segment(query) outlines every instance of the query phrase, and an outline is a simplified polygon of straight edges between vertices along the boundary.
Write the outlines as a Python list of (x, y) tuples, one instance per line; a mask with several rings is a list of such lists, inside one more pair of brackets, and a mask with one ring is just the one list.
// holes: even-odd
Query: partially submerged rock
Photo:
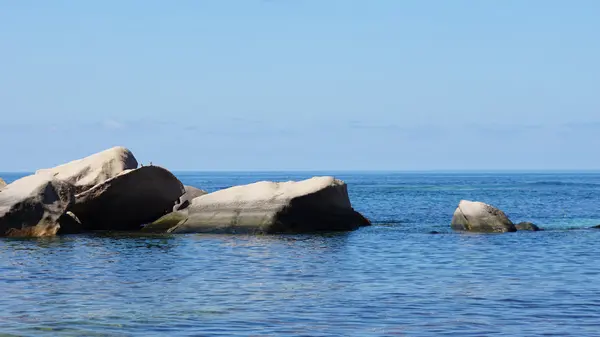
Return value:
[(352, 208), (345, 183), (332, 177), (315, 177), (304, 181), (272, 182), (264, 181), (226, 189), (194, 198), (188, 208), (167, 215), (145, 227), (143, 231), (165, 231), (173, 233), (300, 233), (304, 232), (353, 230), (371, 223)]
[(7, 186), (7, 184), (1, 177), (0, 180), (0, 189), (1, 189), (6, 186)]
[(30, 236), (35, 237), (55, 235), (60, 228), (59, 219), (75, 201), (73, 185), (63, 181), (57, 180), (48, 175), (32, 175), (17, 180), (0, 190), (0, 236)]
[(535, 231), (540, 231), (541, 229), (536, 225), (530, 222), (521, 222), (515, 225), (515, 226), (517, 230), (522, 231), (520, 230)]
[(55, 176), (55, 178), (72, 184), (76, 187), (76, 193), (81, 193), (109, 179), (116, 177), (124, 171), (137, 168), (138, 163), (132, 152), (123, 147), (114, 147), (103, 151), (53, 168), (37, 170), (35, 174), (49, 174)]
[(205, 191), (192, 186), (184, 185), (185, 193), (181, 196), (176, 204), (173, 208), (173, 212), (180, 210), (182, 210), (188, 207), (193, 199), (200, 196), (207, 194), (209, 193)]
[(455, 210), (451, 225), (453, 229), (457, 230), (477, 232), (515, 232), (516, 230), (515, 226), (502, 211), (490, 205), (480, 202), (475, 202), (466, 200), (462, 200), (459, 204), (458, 208)]
[(84, 230), (138, 230), (143, 225), (154, 221), (172, 210), (175, 203), (181, 195), (185, 192), (182, 184), (171, 172), (158, 166), (146, 166), (138, 169), (125, 171), (116, 177), (105, 181), (82, 193), (76, 195), (76, 201), (72, 209), (73, 213), (78, 217)]

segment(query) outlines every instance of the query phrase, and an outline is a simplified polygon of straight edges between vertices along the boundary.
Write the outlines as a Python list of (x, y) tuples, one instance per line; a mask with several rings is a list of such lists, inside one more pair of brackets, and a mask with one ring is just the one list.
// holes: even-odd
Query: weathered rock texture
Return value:
[(186, 185), (184, 186), (185, 192), (179, 199), (175, 206), (173, 207), (173, 211), (183, 210), (184, 209), (188, 207), (193, 199), (200, 196), (207, 194), (209, 193), (205, 191), (192, 186), (188, 186)]
[(538, 231), (543, 230), (536, 225), (530, 222), (521, 222), (515, 225), (516, 229), (520, 231), (523, 230), (534, 231)]
[(0, 190), (0, 236), (31, 236), (35, 237), (55, 235), (60, 227), (59, 219), (75, 201), (74, 192), (74, 186), (66, 182), (54, 179), (51, 175), (31, 175), (15, 181)]
[(97, 185), (122, 173), (123, 171), (137, 168), (138, 163), (132, 152), (123, 147), (113, 147), (113, 148), (53, 168), (37, 170), (36, 174), (49, 174), (54, 175), (56, 179), (71, 183), (76, 187), (76, 193), (81, 193)]
[(332, 177), (315, 177), (304, 181), (294, 182), (269, 182), (265, 181), (226, 189), (194, 198), (188, 208), (167, 215), (145, 228), (144, 231), (165, 231), (173, 233), (300, 233), (305, 232), (353, 230), (371, 223), (352, 208), (345, 183)]
[(6, 182), (1, 178), (0, 179), (0, 189), (1, 189), (6, 186), (7, 186)]
[(451, 225), (452, 229), (459, 230), (477, 232), (512, 232), (516, 231), (515, 226), (502, 211), (490, 205), (480, 202), (475, 202), (464, 200), (462, 200), (454, 213)]
[(165, 169), (157, 166), (146, 166), (138, 169), (125, 171), (119, 175), (103, 182), (82, 193), (76, 195), (76, 201), (71, 210), (81, 222), (83, 229), (88, 230), (138, 230), (143, 225), (152, 222), (171, 211), (178, 199), (185, 191), (182, 184), (172, 173)]

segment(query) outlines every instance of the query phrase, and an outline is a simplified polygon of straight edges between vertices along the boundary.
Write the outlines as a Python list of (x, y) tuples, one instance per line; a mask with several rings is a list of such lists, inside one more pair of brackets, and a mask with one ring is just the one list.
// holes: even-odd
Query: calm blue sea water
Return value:
[[(540, 336), (600, 336), (600, 245), (600, 230), (586, 228), (600, 223), (600, 174), (443, 174), (343, 173), (334, 175), (347, 181), (353, 206), (374, 221), (374, 226), (347, 233), (315, 235), (257, 236), (182, 235), (178, 236), (145, 236), (97, 234), (26, 240), (0, 239), (0, 333), (19, 335), (157, 336), (172, 335), (222, 336)], [(453, 233), (448, 226), (458, 201), (463, 198), (488, 202), (504, 210), (515, 221), (531, 220), (547, 231), (483, 235)], [(181, 181), (210, 191), (260, 180), (295, 180), (310, 177), (315, 173), (180, 173)], [(17, 175), (0, 174), (6, 180), (16, 179)]]

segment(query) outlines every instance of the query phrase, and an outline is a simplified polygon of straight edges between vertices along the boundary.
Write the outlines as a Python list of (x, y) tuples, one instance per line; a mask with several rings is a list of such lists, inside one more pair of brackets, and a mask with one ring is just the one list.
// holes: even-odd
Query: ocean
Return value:
[[(36, 239), (0, 239), (0, 334), (24, 336), (457, 336), (600, 336), (600, 264), (593, 259), (600, 256), (600, 229), (589, 228), (600, 223), (600, 173), (508, 173), (278, 172), (176, 172), (183, 183), (211, 191), (262, 180), (298, 180), (317, 175), (333, 175), (347, 182), (353, 207), (373, 221), (373, 225), (351, 232), (302, 235), (154, 235), (99, 233)], [(499, 207), (515, 222), (532, 221), (545, 231), (496, 234), (470, 234), (453, 232), (449, 227), (453, 212), (461, 199), (482, 201)], [(8, 183), (23, 174), (0, 173)]]

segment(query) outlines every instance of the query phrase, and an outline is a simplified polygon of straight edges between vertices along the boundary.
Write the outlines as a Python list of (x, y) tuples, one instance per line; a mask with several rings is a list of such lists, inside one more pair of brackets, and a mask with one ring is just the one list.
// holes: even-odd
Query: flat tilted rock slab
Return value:
[(315, 177), (304, 181), (272, 182), (263, 181), (247, 185), (233, 187), (194, 198), (187, 209), (169, 214), (144, 229), (150, 231), (154, 229), (165, 230), (172, 233), (297, 233), (308, 232), (354, 230), (361, 226), (370, 225), (369, 221), (352, 208), (345, 183), (332, 177)]
[(49, 174), (54, 175), (56, 179), (66, 181), (76, 186), (76, 193), (81, 193), (97, 185), (122, 173), (123, 171), (137, 168), (138, 163), (132, 152), (123, 147), (114, 147), (107, 150), (53, 168), (37, 170), (36, 174)]
[(15, 181), (0, 190), (0, 236), (46, 236), (55, 235), (59, 228), (59, 219), (75, 201), (74, 193), (75, 189), (71, 184), (54, 179), (51, 175), (31, 175)]
[(79, 220), (84, 230), (139, 230), (143, 224), (152, 222), (171, 211), (176, 202), (185, 191), (182, 184), (172, 173), (165, 169), (157, 166), (146, 166), (138, 169), (127, 171), (92, 188), (76, 196), (76, 201), (71, 210)]
[(515, 232), (516, 230), (515, 226), (502, 211), (490, 205), (480, 202), (475, 202), (466, 200), (462, 200), (459, 204), (458, 208), (455, 210), (451, 225), (453, 229), (457, 230), (477, 232)]

